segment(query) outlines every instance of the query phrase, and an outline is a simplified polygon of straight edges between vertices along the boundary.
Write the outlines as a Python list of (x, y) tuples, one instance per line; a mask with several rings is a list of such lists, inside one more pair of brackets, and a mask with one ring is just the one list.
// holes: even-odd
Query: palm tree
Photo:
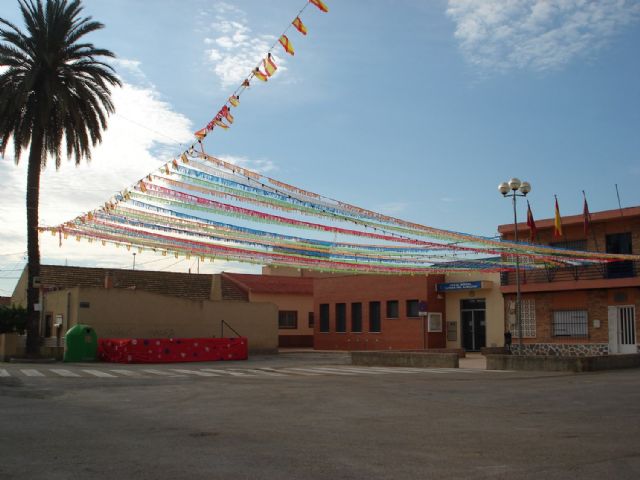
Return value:
[(91, 148), (101, 141), (101, 131), (107, 127), (107, 116), (115, 111), (111, 98), (111, 88), (121, 84), (112, 67), (96, 58), (115, 56), (108, 50), (95, 48), (92, 43), (79, 43), (86, 34), (104, 28), (103, 24), (93, 21), (91, 17), (81, 18), (82, 7), (80, 0), (45, 0), (17, 0), (27, 29), (25, 33), (7, 20), (0, 18), (0, 65), (5, 69), (0, 75), (0, 153), (3, 157), (11, 139), (13, 143), (15, 162), (19, 162), (22, 150), (29, 148), (26, 202), (27, 218), (28, 266), (27, 308), (28, 313), (27, 334), (27, 353), (31, 355), (37, 353), (39, 316), (33, 307), (39, 298), (39, 289), (34, 284), (34, 278), (39, 276), (40, 262), (38, 231), (39, 184), (41, 171), (49, 156), (55, 159), (56, 169), (60, 166), (63, 139), (68, 159), (74, 157), (76, 165), (84, 158), (90, 160)]

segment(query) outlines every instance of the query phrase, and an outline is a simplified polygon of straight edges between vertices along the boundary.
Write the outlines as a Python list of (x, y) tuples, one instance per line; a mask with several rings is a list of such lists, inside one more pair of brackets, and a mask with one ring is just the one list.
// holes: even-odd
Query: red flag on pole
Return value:
[(530, 229), (530, 233), (529, 237), (531, 242), (535, 241), (537, 234), (537, 229), (532, 213), (528, 200), (527, 201), (527, 225)]
[(584, 232), (585, 236), (587, 236), (589, 232), (590, 226), (590, 214), (587, 201), (585, 195), (584, 200), (583, 212)]

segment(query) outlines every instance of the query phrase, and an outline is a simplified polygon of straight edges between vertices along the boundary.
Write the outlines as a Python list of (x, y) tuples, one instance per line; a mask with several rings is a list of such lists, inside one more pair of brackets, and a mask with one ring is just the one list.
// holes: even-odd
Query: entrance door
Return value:
[(462, 338), (462, 346), (467, 351), (477, 351), (486, 346), (486, 312), (484, 299), (467, 299), (461, 301), (461, 316)]
[(629, 353), (637, 353), (635, 319), (635, 306), (608, 306), (609, 340), (609, 351), (613, 354), (618, 353), (622, 354)]

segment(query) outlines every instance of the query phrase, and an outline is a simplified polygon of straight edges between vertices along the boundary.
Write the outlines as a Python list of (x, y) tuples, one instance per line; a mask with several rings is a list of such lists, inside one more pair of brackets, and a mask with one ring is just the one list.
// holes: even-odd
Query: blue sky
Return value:
[[(310, 32), (305, 38), (293, 30), (288, 33), (297, 52), (293, 58), (275, 50), (279, 71), (267, 84), (256, 85), (243, 94), (234, 125), (227, 131), (214, 131), (204, 143), (209, 154), (237, 161), (294, 185), (354, 204), (427, 225), (483, 235), (495, 235), (497, 225), (512, 221), (510, 204), (497, 193), (497, 184), (515, 175), (532, 183), (531, 204), (536, 219), (553, 216), (553, 195), (557, 193), (562, 215), (582, 212), (582, 190), (586, 190), (591, 211), (617, 208), (616, 183), (624, 206), (640, 205), (640, 134), (640, 56), (640, 1), (521, 0), (373, 1), (326, 0), (331, 12), (325, 14), (310, 5), (302, 17)], [(184, 149), (193, 132), (206, 124), (305, 3), (301, 0), (219, 2), (207, 0), (84, 0), (85, 11), (107, 27), (88, 38), (98, 46), (111, 49), (119, 58), (114, 65), (126, 86), (115, 95), (118, 110), (90, 166), (65, 165), (58, 173), (49, 168), (43, 179), (41, 224), (56, 225), (91, 209)], [(25, 161), (17, 168), (8, 154), (0, 181), (5, 197), (0, 213), (8, 226), (0, 235), (0, 296), (11, 292), (26, 249), (23, 201)], [(56, 240), (42, 237), (43, 262), (127, 267), (132, 254), (115, 249), (67, 243), (58, 249)], [(187, 270), (192, 264), (154, 257), (145, 251), (144, 268)], [(22, 25), (15, 2), (4, 0), (1, 16)], [(200, 271), (252, 270), (240, 264), (211, 264)]]

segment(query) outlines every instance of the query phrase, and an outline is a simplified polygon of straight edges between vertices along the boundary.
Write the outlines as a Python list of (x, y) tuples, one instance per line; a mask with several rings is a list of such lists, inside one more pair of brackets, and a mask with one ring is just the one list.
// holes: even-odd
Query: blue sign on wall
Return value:
[(483, 286), (481, 281), (472, 281), (470, 282), (461, 282), (441, 283), (437, 284), (437, 291), (440, 292), (452, 291), (461, 290), (466, 290), (479, 289)]

